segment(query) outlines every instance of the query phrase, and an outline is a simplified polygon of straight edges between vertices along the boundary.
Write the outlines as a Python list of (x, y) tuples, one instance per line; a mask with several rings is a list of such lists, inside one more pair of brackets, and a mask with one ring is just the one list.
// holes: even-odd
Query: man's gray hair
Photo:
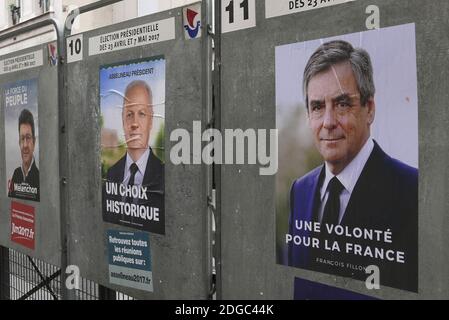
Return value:
[(308, 111), (308, 97), (307, 95), (308, 85), (311, 79), (320, 72), (326, 71), (332, 66), (339, 63), (347, 61), (349, 62), (353, 71), (361, 97), (360, 96), (362, 106), (366, 105), (369, 99), (375, 95), (375, 87), (373, 77), (373, 70), (370, 57), (367, 51), (361, 48), (355, 48), (348, 42), (340, 40), (336, 40), (322, 44), (313, 54), (308, 61), (304, 71), (303, 82), (303, 91), (306, 98), (306, 107)]
[(152, 107), (152, 100), (153, 96), (152, 95), (152, 91), (150, 87), (145, 81), (141, 80), (135, 80), (130, 83), (127, 86), (125, 90), (124, 97), (124, 105), (128, 99), (127, 97), (128, 93), (128, 92), (137, 87), (141, 87), (142, 88), (148, 93), (149, 99), (150, 100), (149, 103), (150, 103), (149, 107)]

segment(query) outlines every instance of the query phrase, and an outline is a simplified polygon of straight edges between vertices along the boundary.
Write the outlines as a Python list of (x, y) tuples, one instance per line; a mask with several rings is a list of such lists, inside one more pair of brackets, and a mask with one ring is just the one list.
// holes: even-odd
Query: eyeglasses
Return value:
[(34, 139), (32, 135), (31, 134), (27, 134), (25, 135), (21, 135), (19, 138), (19, 140), (20, 144), (29, 143), (32, 141), (34, 142)]

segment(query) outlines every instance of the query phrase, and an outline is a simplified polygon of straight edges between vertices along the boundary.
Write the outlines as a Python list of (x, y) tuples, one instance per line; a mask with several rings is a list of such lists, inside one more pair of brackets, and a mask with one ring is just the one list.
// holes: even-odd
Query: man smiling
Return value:
[(143, 81), (138, 80), (130, 83), (127, 87), (125, 91), (122, 114), (122, 120), (124, 133), (127, 146), (127, 154), (108, 170), (107, 177), (108, 181), (118, 182), (127, 185), (147, 185), (152, 183), (152, 186), (159, 190), (163, 190), (163, 165), (159, 159), (155, 156), (149, 145), (149, 140), (153, 122), (153, 116), (152, 93), (150, 87)]
[(40, 200), (39, 183), (39, 171), (36, 165), (34, 157), (34, 152), (36, 140), (34, 119), (32, 113), (27, 109), (23, 109), (20, 114), (18, 123), (19, 139), (19, 147), (20, 147), (22, 163), (20, 167), (16, 168), (13, 174), (9, 187), (8, 197), (10, 197), (38, 201)]
[[(308, 115), (308, 123), (313, 135), (315, 145), (325, 163), (294, 182), (291, 189), (290, 202), (291, 209), (289, 235), (303, 238), (312, 237), (319, 239), (319, 247), (302, 248), (289, 241), (289, 265), (366, 280), (367, 275), (348, 266), (361, 266), (363, 271), (369, 264), (379, 266), (381, 283), (414, 291), (418, 288), (416, 282), (409, 279), (417, 279), (417, 250), (418, 170), (387, 155), (371, 137), (370, 128), (374, 120), (376, 107), (374, 98), (375, 90), (371, 61), (367, 52), (344, 41), (331, 41), (320, 46), (309, 59), (304, 72), (303, 88)], [(352, 229), (388, 231), (392, 233), (389, 241), (375, 241), (366, 238), (350, 239), (332, 234), (327, 227), (339, 225)], [(373, 258), (369, 251), (348, 254), (344, 249), (344, 243), (358, 244), (366, 250), (374, 248), (403, 253), (406, 261), (389, 261), (384, 257)], [(297, 221), (311, 221), (320, 223), (320, 233), (296, 229)], [(336, 241), (342, 248), (331, 247)]]
[(160, 233), (164, 233), (164, 164), (155, 155), (149, 145), (150, 134), (153, 126), (153, 97), (151, 89), (145, 81), (135, 80), (128, 84), (125, 90), (123, 101), (122, 118), (123, 129), (127, 146), (127, 153), (107, 171), (107, 185), (113, 190), (117, 188), (116, 194), (112, 194), (105, 188), (103, 194), (103, 216), (106, 221), (125, 225)]

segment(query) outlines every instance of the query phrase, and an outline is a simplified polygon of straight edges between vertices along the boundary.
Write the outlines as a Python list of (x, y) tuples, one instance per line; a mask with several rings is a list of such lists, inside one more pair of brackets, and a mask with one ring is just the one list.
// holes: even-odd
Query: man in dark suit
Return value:
[(36, 201), (40, 201), (39, 182), (39, 171), (35, 163), (34, 154), (35, 145), (36, 141), (34, 119), (32, 113), (27, 109), (23, 109), (20, 114), (18, 123), (19, 137), (19, 145), (21, 153), (22, 162), (21, 166), (15, 169), (11, 180), (9, 183), (9, 187), (8, 196), (10, 197)]
[(313, 134), (315, 144), (325, 163), (294, 182), (291, 188), (289, 230), (286, 240), (288, 244), (288, 265), (364, 280), (368, 277), (364, 270), (370, 265), (378, 266), (380, 273), (380, 284), (417, 292), (418, 262), (417, 252), (418, 198), (418, 170), (388, 156), (370, 136), (370, 127), (374, 120), (375, 111), (373, 71), (369, 55), (365, 50), (356, 48), (344, 41), (331, 41), (320, 46), (310, 58), (304, 72), (303, 88), (305, 94), (309, 125)]
[[(149, 145), (149, 141), (153, 120), (152, 91), (146, 82), (138, 80), (130, 83), (125, 90), (122, 118), (123, 127), (127, 146), (127, 153), (107, 171), (107, 183), (116, 183), (118, 190), (115, 195), (110, 196), (104, 193), (103, 200), (103, 216), (106, 221), (122, 224), (149, 231), (164, 233), (164, 165), (155, 155)], [(107, 203), (107, 199), (128, 204), (115, 210), (111, 202)], [(118, 211), (122, 214), (117, 215)]]

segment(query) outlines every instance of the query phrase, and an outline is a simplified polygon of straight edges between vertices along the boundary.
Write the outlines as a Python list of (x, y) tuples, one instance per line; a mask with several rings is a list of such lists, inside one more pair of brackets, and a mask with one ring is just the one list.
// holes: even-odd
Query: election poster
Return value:
[(405, 24), (391, 27), (278, 46), (275, 53), (276, 77), (276, 124), (279, 131), (279, 169), (276, 179), (276, 243), (277, 263), (281, 264), (364, 281), (370, 276), (380, 285), (417, 292), (418, 286), (418, 111), (415, 24)]
[(5, 158), (7, 193), (8, 197), (12, 198), (36, 201), (40, 201), (39, 167), (38, 110), (38, 88), (37, 79), (30, 79), (8, 84), (3, 89), (5, 117)]
[(149, 292), (153, 292), (153, 284), (151, 260), (149, 234), (144, 232), (125, 232), (114, 230), (108, 230), (107, 234), (109, 269), (109, 279), (110, 283), (133, 288)]
[(160, 234), (165, 234), (164, 189), (164, 146), (165, 128), (164, 124), (165, 108), (165, 60), (163, 56), (100, 67), (101, 147), (102, 203), (103, 221)]

